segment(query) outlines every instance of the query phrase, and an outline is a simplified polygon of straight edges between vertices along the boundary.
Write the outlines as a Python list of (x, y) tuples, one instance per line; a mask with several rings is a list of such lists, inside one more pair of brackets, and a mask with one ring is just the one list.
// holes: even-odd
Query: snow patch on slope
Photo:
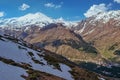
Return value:
[(63, 23), (64, 26), (70, 27), (74, 27), (78, 25), (78, 23), (74, 21), (66, 21), (61, 17), (57, 19), (54, 19), (54, 23)]
[(79, 33), (82, 33), (86, 27), (86, 22), (81, 30), (79, 30)]
[(83, 35), (91, 34), (94, 30), (95, 32), (95, 29), (94, 29), (93, 29), (88, 32)]
[(27, 74), (25, 70), (21, 68), (9, 65), (6, 64), (2, 62), (0, 62), (0, 80), (26, 80), (20, 76), (23, 75), (27, 76)]

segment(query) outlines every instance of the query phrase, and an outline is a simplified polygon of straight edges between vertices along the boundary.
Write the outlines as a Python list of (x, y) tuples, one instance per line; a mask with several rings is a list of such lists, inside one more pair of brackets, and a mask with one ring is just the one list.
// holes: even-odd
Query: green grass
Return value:
[(37, 60), (34, 58), (31, 59), (37, 64), (39, 64), (46, 65), (44, 63), (39, 61), (40, 60)]
[(107, 49), (110, 50), (114, 50), (118, 47), (118, 43), (116, 43), (112, 45)]
[(114, 58), (116, 56), (112, 53), (114, 52), (111, 50), (110, 51), (106, 49), (101, 49), (103, 50), (99, 50), (102, 56), (106, 59)]
[(47, 55), (45, 55), (44, 58), (47, 62), (49, 65), (53, 65), (54, 67), (55, 68), (61, 71), (60, 65), (59, 64), (59, 60), (58, 60), (51, 56)]
[(88, 71), (84, 69), (85, 70), (80, 70), (80, 69), (75, 67), (71, 69), (73, 70), (72, 71), (68, 71), (74, 76), (72, 77), (76, 80), (99, 80), (96, 74), (92, 72)]
[(31, 52), (28, 52), (28, 54), (32, 57), (35, 55)]
[(38, 80), (39, 76), (40, 78), (40, 73), (37, 71), (32, 70), (28, 70), (27, 72), (29, 75), (26, 80)]
[(83, 51), (87, 53), (92, 53), (97, 54), (98, 53), (96, 49), (94, 47), (90, 46), (84, 46), (86, 47), (82, 47), (78, 48), (79, 51)]

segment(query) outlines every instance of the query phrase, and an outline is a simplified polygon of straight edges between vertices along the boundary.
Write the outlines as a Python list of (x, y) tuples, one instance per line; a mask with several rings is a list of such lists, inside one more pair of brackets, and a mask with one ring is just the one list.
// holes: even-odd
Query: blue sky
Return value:
[(120, 10), (120, 0), (0, 0), (0, 18), (6, 18), (17, 17), (22, 16), (29, 13), (33, 13), (40, 12), (50, 17), (55, 18), (63, 17), (65, 20), (69, 20), (73, 21), (76, 20), (80, 20), (90, 16), (93, 14), (95, 14), (100, 11), (102, 12), (112, 10)]

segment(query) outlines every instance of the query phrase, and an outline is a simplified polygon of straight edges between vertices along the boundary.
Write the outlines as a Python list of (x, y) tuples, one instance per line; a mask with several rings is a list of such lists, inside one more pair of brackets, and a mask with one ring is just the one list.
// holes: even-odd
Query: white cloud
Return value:
[(51, 8), (56, 6), (52, 3), (47, 3), (43, 5), (46, 7), (51, 7)]
[(109, 11), (109, 9), (111, 5), (112, 4), (105, 5), (107, 4), (101, 3), (103, 4), (95, 5), (91, 6), (89, 10), (88, 8), (88, 10), (85, 14), (84, 12), (84, 16), (89, 17), (90, 17), (97, 14), (101, 12), (106, 12), (108, 9)]
[(25, 11), (26, 9), (30, 8), (30, 6), (24, 3), (19, 7), (19, 10)]
[(0, 17), (3, 17), (4, 16), (4, 12), (0, 12)]
[(58, 5), (52, 3), (48, 3), (44, 4), (45, 7), (52, 8), (56, 8), (54, 9), (58, 8), (61, 8), (63, 3), (63, 2)]
[(114, 0), (114, 2), (120, 3), (120, 0)]

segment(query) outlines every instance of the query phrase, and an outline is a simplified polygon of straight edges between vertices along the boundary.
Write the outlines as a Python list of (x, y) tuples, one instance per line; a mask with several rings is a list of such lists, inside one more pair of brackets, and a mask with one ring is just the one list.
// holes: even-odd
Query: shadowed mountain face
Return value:
[(120, 66), (108, 66), (110, 65), (106, 66), (99, 65), (89, 62), (75, 62), (78, 63), (80, 67), (85, 68), (91, 71), (101, 74), (105, 76), (117, 78), (120, 78), (119, 74), (120, 75), (119, 73), (120, 71)]
[(120, 55), (119, 57), (120, 51), (119, 53), (120, 49), (120, 36), (119, 38), (120, 32), (120, 11), (109, 11), (111, 12), (101, 13), (97, 14), (99, 15), (94, 16), (80, 22), (79, 24), (75, 29), (74, 27), (75, 32), (79, 33), (83, 38), (85, 40), (90, 43), (94, 45), (99, 52), (100, 52), (103, 57), (111, 61), (119, 63), (120, 59)]
[(96, 62), (99, 61), (100, 57), (100, 56), (96, 49), (91, 45), (87, 43), (83, 40), (81, 36), (75, 33), (71, 30), (66, 28), (66, 27), (61, 24), (50, 24), (50, 25), (43, 27), (45, 28), (40, 29), (40, 31), (38, 32), (34, 32), (25, 38), (24, 40), (30, 43), (38, 46), (39, 47), (44, 48), (51, 51), (56, 53), (59, 54), (60, 54), (72, 60), (80, 60), (78, 61), (83, 60), (90, 61), (95, 60)]

